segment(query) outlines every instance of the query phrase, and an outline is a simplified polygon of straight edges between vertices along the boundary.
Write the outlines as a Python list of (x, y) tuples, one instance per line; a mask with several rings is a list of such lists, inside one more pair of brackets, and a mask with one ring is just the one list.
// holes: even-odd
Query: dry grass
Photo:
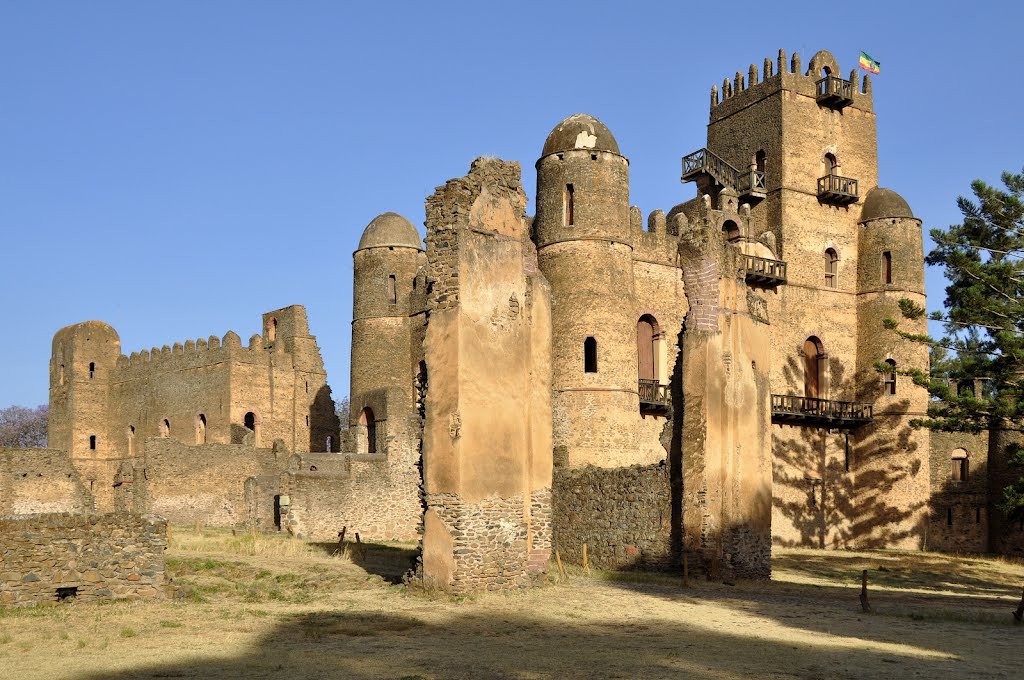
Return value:
[[(355, 561), (328, 554), (332, 546), (310, 546), (286, 538), (234, 536), (227, 532), (176, 529), (168, 556), (173, 585), (186, 597), (162, 602), (79, 603), (18, 610), (0, 609), (0, 678), (382, 678), (737, 678), (1019, 678), (1019, 651), (1024, 627), (1013, 625), (1010, 614), (1024, 584), (1024, 564), (1018, 561), (923, 553), (778, 550), (772, 583), (738, 582), (734, 587), (695, 579), (683, 590), (678, 575), (598, 572), (587, 578), (570, 566), (570, 581), (526, 592), (455, 598), (410, 592), (362, 569)], [(405, 568), (408, 555), (403, 546), (388, 546), (367, 561), (375, 570), (392, 560), (395, 574)], [(861, 613), (857, 599), (861, 569), (869, 569), (874, 614)]]

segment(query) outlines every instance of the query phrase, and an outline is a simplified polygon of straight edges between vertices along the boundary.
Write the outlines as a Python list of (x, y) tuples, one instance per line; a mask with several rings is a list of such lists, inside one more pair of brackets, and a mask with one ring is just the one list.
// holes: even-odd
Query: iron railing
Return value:
[(786, 283), (786, 262), (777, 260), (749, 255), (745, 255), (745, 277), (748, 282), (760, 283), (774, 285)]
[(853, 99), (856, 89), (852, 81), (833, 76), (826, 76), (816, 82), (816, 100), (832, 108), (840, 109), (853, 103)]
[(831, 400), (818, 398), (773, 394), (771, 398), (772, 420), (776, 423), (809, 425), (830, 428), (851, 428), (870, 422), (873, 417), (873, 408), (871, 404)]
[(858, 180), (833, 174), (830, 174), (818, 179), (817, 187), (819, 199), (827, 202), (838, 203), (852, 203), (858, 201)]
[(668, 406), (670, 402), (668, 386), (661, 384), (656, 380), (639, 379), (638, 384), (639, 399), (642, 405)]

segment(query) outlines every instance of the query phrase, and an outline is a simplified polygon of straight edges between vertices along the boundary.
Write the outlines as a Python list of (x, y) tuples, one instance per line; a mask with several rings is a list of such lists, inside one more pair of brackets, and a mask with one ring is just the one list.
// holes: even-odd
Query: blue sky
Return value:
[[(863, 48), (883, 64), (874, 85), (882, 185), (900, 191), (929, 228), (958, 222), (955, 200), (977, 176), (996, 183), (1000, 172), (1024, 166), (1018, 57), (1024, 8), (1018, 3), (800, 3), (790, 12), (780, 3), (709, 5), (674, 3), (557, 3), (127, 2), (7, 2), (0, 3), (0, 225), (3, 237), (0, 289), (8, 313), (0, 339), (0, 405), (46, 403), (50, 341), (57, 328), (86, 319), (102, 319), (117, 328), (125, 352), (236, 330), (244, 338), (260, 330), (260, 313), (293, 303), (306, 304), (336, 394), (347, 394), (353, 251), (364, 226), (378, 213), (394, 210), (422, 226), (424, 198), (448, 178), (463, 175), (474, 156), (494, 155), (523, 162), (525, 187), (534, 194), (533, 165), (549, 130), (569, 113), (588, 111), (608, 124), (631, 163), (632, 201), (646, 213), (693, 196), (694, 187), (679, 185), (679, 157), (704, 145), (710, 86), (783, 48), (807, 59), (820, 48), (834, 52), (845, 75)], [(939, 272), (929, 273), (929, 306), (941, 306), (943, 282)]]

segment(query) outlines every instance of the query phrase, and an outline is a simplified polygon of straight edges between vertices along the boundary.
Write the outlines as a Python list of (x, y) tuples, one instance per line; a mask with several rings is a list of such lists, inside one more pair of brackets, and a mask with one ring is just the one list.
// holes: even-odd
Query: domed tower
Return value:
[(105, 496), (113, 482), (116, 463), (109, 470), (103, 466), (117, 457), (109, 411), (110, 389), (120, 349), (119, 335), (111, 326), (99, 321), (87, 321), (60, 329), (53, 338), (50, 371), (48, 446), (67, 451), (80, 469), (83, 479), (88, 481), (99, 505), (105, 507)]
[(540, 268), (551, 285), (554, 445), (566, 447), (569, 466), (591, 464), (607, 467), (632, 464), (637, 450), (636, 429), (639, 411), (635, 302), (630, 221), (628, 160), (621, 155), (616, 140), (606, 126), (590, 115), (574, 114), (557, 125), (548, 137), (537, 165), (537, 210), (533, 228)]
[[(423, 319), (423, 297), (421, 268), (426, 263), (419, 232), (406, 218), (389, 211), (373, 219), (366, 228), (354, 254), (354, 295), (351, 350), (351, 425), (363, 428), (385, 418), (396, 424), (411, 416), (415, 409), (415, 382), (422, 354), (421, 343)], [(361, 453), (376, 452), (375, 442), (363, 435)]]
[[(867, 193), (859, 217), (857, 272), (857, 342), (856, 399), (873, 405), (873, 421), (856, 432), (853, 467), (859, 480), (887, 479), (884, 513), (870, 503), (852, 504), (861, 516), (855, 520), (865, 529), (858, 539), (863, 545), (921, 548), (929, 491), (929, 431), (910, 427), (910, 421), (926, 413), (929, 400), (926, 389), (917, 386), (902, 371), (912, 368), (928, 371), (929, 361), (927, 346), (902, 339), (883, 327), (886, 317), (899, 321), (901, 330), (922, 334), (927, 332), (926, 320), (911, 321), (903, 318), (898, 307), (900, 299), (908, 299), (924, 308), (925, 304), (923, 240), (921, 221), (915, 218), (907, 202), (897, 192), (875, 187)], [(881, 526), (878, 515), (903, 518)], [(858, 497), (863, 499), (879, 489), (857, 489)], [(887, 370), (880, 372), (877, 367), (883, 365)]]

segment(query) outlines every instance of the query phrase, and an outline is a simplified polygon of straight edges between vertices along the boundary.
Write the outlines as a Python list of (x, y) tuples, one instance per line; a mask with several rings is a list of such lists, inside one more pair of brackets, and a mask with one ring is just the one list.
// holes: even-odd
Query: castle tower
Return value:
[[(877, 187), (868, 191), (861, 210), (857, 268), (857, 401), (873, 404), (873, 421), (857, 432), (859, 459), (855, 461), (858, 504), (853, 504), (856, 532), (861, 543), (916, 549), (923, 547), (921, 529), (925, 523), (929, 493), (929, 431), (910, 427), (910, 419), (925, 417), (929, 401), (927, 390), (914, 384), (910, 377), (899, 373), (907, 369), (929, 370), (928, 346), (910, 342), (883, 328), (886, 317), (899, 321), (901, 330), (926, 335), (927, 323), (923, 318), (915, 322), (903, 318), (898, 303), (903, 298), (925, 308), (924, 256), (921, 221), (915, 218), (907, 202), (897, 192)], [(879, 373), (878, 363), (893, 368)]]
[(351, 425), (358, 434), (356, 453), (383, 452), (386, 436), (413, 436), (407, 421), (416, 417), (416, 383), (422, 357), (423, 293), (422, 268), (425, 264), (425, 255), (418, 232), (408, 219), (389, 211), (369, 222), (354, 254), (354, 294), (351, 353)]
[(591, 116), (576, 113), (563, 121), (549, 134), (537, 165), (537, 205), (533, 231), (541, 270), (551, 285), (554, 442), (557, 451), (562, 446), (570, 466), (593, 465), (609, 467), (631, 464), (636, 453), (636, 424), (639, 412), (635, 303), (630, 220), (628, 160), (620, 154), (618, 144), (606, 126)]
[(49, 447), (67, 451), (81, 472), (83, 480), (94, 494), (99, 507), (108, 506), (118, 458), (113, 444), (109, 411), (111, 380), (120, 352), (120, 337), (110, 325), (97, 321), (87, 321), (60, 329), (54, 336), (51, 354), (48, 439)]

